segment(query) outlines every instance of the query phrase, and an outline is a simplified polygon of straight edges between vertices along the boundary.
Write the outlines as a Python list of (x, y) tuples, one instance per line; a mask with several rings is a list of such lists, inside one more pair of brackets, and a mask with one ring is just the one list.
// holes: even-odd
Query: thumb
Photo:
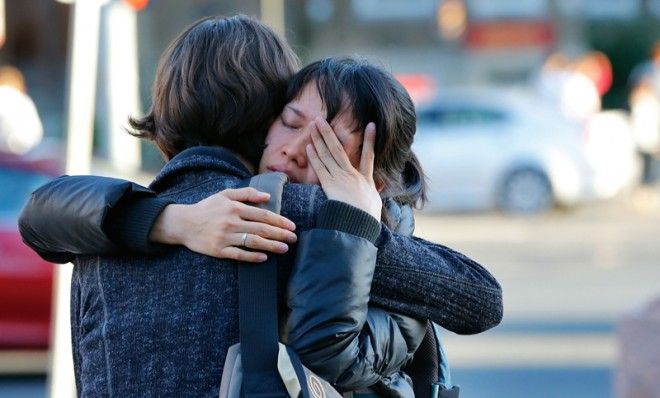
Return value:
[(365, 128), (360, 164), (360, 172), (362, 175), (370, 180), (373, 180), (374, 163), (375, 157), (374, 149), (375, 145), (376, 129), (375, 124), (371, 121)]

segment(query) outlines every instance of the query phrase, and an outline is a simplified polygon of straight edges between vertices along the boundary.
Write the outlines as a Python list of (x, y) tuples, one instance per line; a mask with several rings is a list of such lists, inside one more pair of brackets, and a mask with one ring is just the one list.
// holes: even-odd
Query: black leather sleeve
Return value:
[(25, 205), (19, 218), (19, 228), (23, 241), (45, 259), (52, 262), (63, 263), (71, 261), (76, 254), (110, 254), (128, 250), (133, 250), (150, 253), (162, 250), (161, 246), (150, 244), (148, 238), (151, 227), (162, 210), (170, 201), (158, 198), (151, 190), (128, 181), (105, 177), (91, 176), (62, 176), (36, 190)]
[(302, 234), (287, 292), (287, 300), (290, 312), (286, 325), (286, 341), (298, 354), (305, 365), (340, 389), (355, 389), (368, 387), (389, 376), (394, 376), (409, 359), (424, 335), (425, 323), (401, 316), (368, 305), (377, 249), (369, 240), (344, 232), (326, 229), (313, 229)]

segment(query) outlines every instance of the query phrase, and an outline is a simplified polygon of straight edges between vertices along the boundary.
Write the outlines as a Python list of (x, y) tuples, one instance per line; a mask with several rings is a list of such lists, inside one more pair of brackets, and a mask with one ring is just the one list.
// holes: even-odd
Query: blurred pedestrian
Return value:
[(553, 53), (545, 62), (539, 74), (536, 87), (541, 97), (547, 100), (563, 114), (570, 119), (584, 122), (601, 109), (601, 100), (597, 83), (593, 78), (598, 74), (598, 78), (602, 80), (601, 85), (606, 84), (606, 76), (595, 71), (595, 65), (599, 65), (597, 61), (591, 60), (590, 54), (575, 61), (571, 61), (567, 56), (561, 53)]
[(629, 100), (633, 133), (637, 150), (642, 160), (642, 185), (649, 185), (655, 180), (653, 173), (655, 158), (660, 151), (660, 41), (653, 46), (651, 59), (636, 66), (631, 73), (629, 80), (630, 91)]
[(562, 88), (567, 77), (570, 61), (566, 55), (560, 52), (556, 52), (549, 55), (542, 66), (535, 83), (536, 89), (541, 96), (559, 108), (561, 107)]
[(611, 87), (613, 80), (613, 74), (611, 62), (605, 54), (599, 51), (592, 51), (576, 60), (575, 67), (577, 71), (590, 79), (593, 83), (600, 98), (601, 97), (606, 94)]
[(25, 80), (23, 75), (17, 68), (10, 66), (1, 66), (0, 71), (0, 152), (16, 154), (22, 154), (30, 150), (41, 141), (43, 134), (43, 126), (35, 105), (27, 93)]

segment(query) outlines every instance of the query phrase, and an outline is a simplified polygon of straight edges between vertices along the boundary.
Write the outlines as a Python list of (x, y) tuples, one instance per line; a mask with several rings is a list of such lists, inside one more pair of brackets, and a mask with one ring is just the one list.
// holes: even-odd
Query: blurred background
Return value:
[(33, 189), (62, 172), (124, 176), (144, 183), (164, 164), (154, 148), (123, 132), (127, 116), (144, 113), (150, 103), (150, 89), (159, 55), (178, 32), (205, 15), (242, 13), (259, 17), (285, 36), (304, 63), (331, 55), (362, 55), (395, 74), (414, 98), (418, 113), (418, 130), (414, 147), (428, 175), (431, 192), (428, 207), (417, 215), (417, 235), (459, 250), (486, 266), (502, 282), (506, 312), (501, 326), (478, 336), (444, 336), (455, 383), (462, 386), (462, 397), (660, 397), (660, 161), (660, 0), (215, 0), (114, 0), (108, 1), (0, 0), (0, 397), (46, 397), (53, 266), (43, 262), (22, 244), (16, 225), (17, 214)]

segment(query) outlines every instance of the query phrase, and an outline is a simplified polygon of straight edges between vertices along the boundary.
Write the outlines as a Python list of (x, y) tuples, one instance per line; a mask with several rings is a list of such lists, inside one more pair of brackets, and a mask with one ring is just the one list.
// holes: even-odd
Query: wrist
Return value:
[(159, 243), (172, 245), (183, 244), (182, 234), (181, 231), (185, 217), (182, 216), (186, 211), (186, 205), (172, 204), (166, 206), (156, 220), (149, 236), (150, 242)]
[(161, 198), (151, 195), (145, 195), (137, 193), (133, 193), (132, 195), (123, 199), (114, 206), (109, 209), (104, 222), (103, 229), (112, 242), (118, 245), (122, 248), (139, 253), (156, 253), (161, 252), (163, 248), (154, 244), (154, 241), (150, 240), (150, 234), (157, 219), (168, 205), (172, 204), (171, 200)]
[(382, 211), (382, 205), (378, 205), (376, 206), (372, 206), (371, 211), (369, 211), (369, 214), (377, 220), (379, 220), (381, 219)]
[(377, 220), (381, 220), (382, 208), (382, 201), (379, 197), (375, 198), (378, 200), (369, 200), (366, 196), (361, 203), (351, 204), (355, 207), (367, 213), (373, 217)]

